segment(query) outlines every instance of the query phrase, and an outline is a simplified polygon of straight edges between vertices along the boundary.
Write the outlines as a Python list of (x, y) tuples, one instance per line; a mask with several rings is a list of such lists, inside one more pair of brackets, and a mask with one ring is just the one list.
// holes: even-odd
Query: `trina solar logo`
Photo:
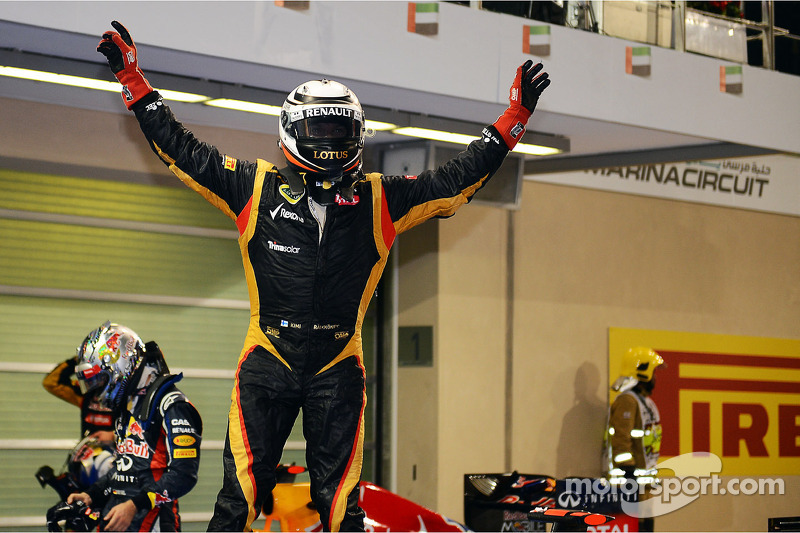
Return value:
[(656, 373), (657, 381), (653, 397), (659, 409), (664, 430), (661, 451), (662, 458), (694, 451), (712, 452), (722, 458), (722, 475), (741, 475), (796, 474), (800, 469), (800, 357), (765, 355), (750, 355), (661, 350), (653, 346), (666, 362)]

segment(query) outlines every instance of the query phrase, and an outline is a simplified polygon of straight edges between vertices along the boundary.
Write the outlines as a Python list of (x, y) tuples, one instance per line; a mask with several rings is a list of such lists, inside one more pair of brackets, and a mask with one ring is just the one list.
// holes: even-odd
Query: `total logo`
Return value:
[(274, 221), (278, 217), (304, 223), (304, 217), (298, 214), (283, 207), (284, 206), (283, 202), (274, 209), (269, 211), (271, 217)]

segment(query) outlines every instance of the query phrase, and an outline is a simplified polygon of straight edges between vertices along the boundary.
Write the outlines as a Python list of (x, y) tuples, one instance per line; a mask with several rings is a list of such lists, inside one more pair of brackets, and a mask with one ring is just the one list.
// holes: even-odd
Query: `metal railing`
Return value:
[[(512, 14), (541, 21), (542, 5), (547, 5), (546, 13), (555, 13), (561, 16), (544, 21), (574, 28), (627, 39), (686, 52), (696, 52), (726, 59), (731, 57), (717, 56), (712, 52), (687, 49), (687, 17), (698, 16), (735, 27), (737, 31), (745, 31), (745, 42), (761, 41), (761, 62), (759, 66), (756, 58), (748, 58), (748, 50), (744, 49), (740, 62), (772, 70), (776, 70), (776, 39), (800, 40), (800, 36), (793, 34), (788, 29), (775, 26), (775, 0), (761, 0), (761, 21), (723, 15), (689, 8), (686, 1), (672, 1), (660, 0), (633, 2), (620, 2), (591, 0), (571, 1), (544, 1), (516, 2)], [(644, 9), (651, 11), (648, 24), (655, 25), (647, 30), (648, 38), (631, 38), (630, 34), (616, 35), (604, 16), (615, 4), (632, 6), (640, 11)], [(479, 0), (467, 0), (453, 3), (468, 4), (471, 8), (502, 11), (502, 4), (511, 4)], [(658, 26), (668, 20), (671, 26), (668, 45)], [(800, 76), (800, 71), (788, 73)], [(626, 27), (635, 30), (635, 24)], [(741, 9), (745, 2), (738, 2)]]

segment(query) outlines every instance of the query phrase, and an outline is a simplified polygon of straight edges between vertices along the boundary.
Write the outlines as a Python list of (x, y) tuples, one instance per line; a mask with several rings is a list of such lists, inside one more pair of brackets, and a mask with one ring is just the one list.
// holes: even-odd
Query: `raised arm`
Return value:
[(426, 170), (418, 176), (408, 177), (384, 177), (384, 185), (389, 215), (394, 224), (396, 232), (400, 233), (430, 218), (451, 216), (462, 205), (470, 201), (472, 197), (493, 175), (501, 165), (508, 152), (513, 149), (522, 137), (528, 120), (533, 112), (541, 94), (550, 83), (548, 74), (542, 71), (542, 63), (535, 65), (529, 60), (519, 67), (509, 92), (509, 107), (493, 124), (484, 128), (481, 137), (470, 144), (467, 149), (434, 170)]
[(139, 67), (137, 49), (127, 29), (119, 21), (111, 21), (115, 31), (105, 31), (96, 50), (105, 56), (111, 70), (122, 86), (122, 96), (126, 107), (134, 112), (150, 147), (168, 168), (189, 187), (196, 191), (234, 220), (241, 214), (252, 194), (257, 164), (239, 160), (221, 153), (217, 148), (199, 140), (179, 122), (147, 80)]

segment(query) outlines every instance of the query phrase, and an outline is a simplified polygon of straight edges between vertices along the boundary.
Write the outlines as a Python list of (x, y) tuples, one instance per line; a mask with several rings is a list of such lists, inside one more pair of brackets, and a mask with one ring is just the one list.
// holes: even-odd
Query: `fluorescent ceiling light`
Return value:
[(207, 96), (193, 93), (189, 93), (178, 91), (162, 89), (156, 89), (164, 99), (174, 101), (190, 103), (196, 103), (205, 101), (210, 98)]
[(477, 136), (473, 136), (423, 128), (413, 127), (403, 127), (392, 130), (391, 133), (408, 136), (421, 138), (455, 143), (460, 144), (467, 144), (479, 138)]
[(541, 145), (518, 143), (512, 152), (541, 156), (552, 155), (562, 153), (562, 150), (557, 148)]
[[(0, 65), (0, 76), (4, 76), (56, 84), (114, 92), (121, 92), (121, 86), (118, 82), (114, 82), (76, 76)], [(157, 89), (166, 100), (191, 103), (201, 103), (215, 107), (276, 116), (280, 116), (281, 107), (253, 102), (223, 98), (211, 99), (205, 95), (162, 89)], [(375, 131), (387, 131), (394, 134), (466, 145), (479, 137), (468, 135), (417, 127), (399, 127), (395, 124), (386, 122), (367, 120), (364, 126)], [(561, 149), (541, 145), (518, 143), (513, 152), (542, 156), (562, 153)]]
[[(391, 133), (415, 137), (467, 145), (479, 137), (467, 135), (415, 127), (405, 127), (392, 130)], [(547, 146), (531, 144), (520, 143), (515, 146), (514, 152), (541, 156), (557, 154), (563, 152), (560, 149)]]
[(281, 108), (282, 107), (239, 100), (223, 98), (204, 101), (203, 104), (215, 107), (236, 110), (263, 114), (275, 116), (280, 116)]
[(116, 92), (120, 92), (122, 86), (117, 82), (112, 82), (62, 74), (5, 66), (0, 66), (0, 75), (17, 78), (71, 86)]
[[(0, 75), (17, 78), (43, 82), (119, 93), (121, 89), (120, 83), (89, 78), (14, 67), (0, 66)], [(207, 96), (177, 91), (157, 89), (166, 100), (195, 103), (208, 99)]]
[[(282, 107), (270, 105), (246, 101), (221, 98), (219, 99), (214, 99), (203, 102), (206, 105), (222, 108), (270, 115), (279, 117)], [(397, 127), (395, 124), (385, 122), (368, 120), (364, 123), (366, 127), (377, 131), (382, 131), (391, 130)]]
[(386, 131), (395, 129), (397, 126), (396, 124), (378, 121), (371, 120), (367, 119), (365, 122), (365, 127), (377, 131)]

